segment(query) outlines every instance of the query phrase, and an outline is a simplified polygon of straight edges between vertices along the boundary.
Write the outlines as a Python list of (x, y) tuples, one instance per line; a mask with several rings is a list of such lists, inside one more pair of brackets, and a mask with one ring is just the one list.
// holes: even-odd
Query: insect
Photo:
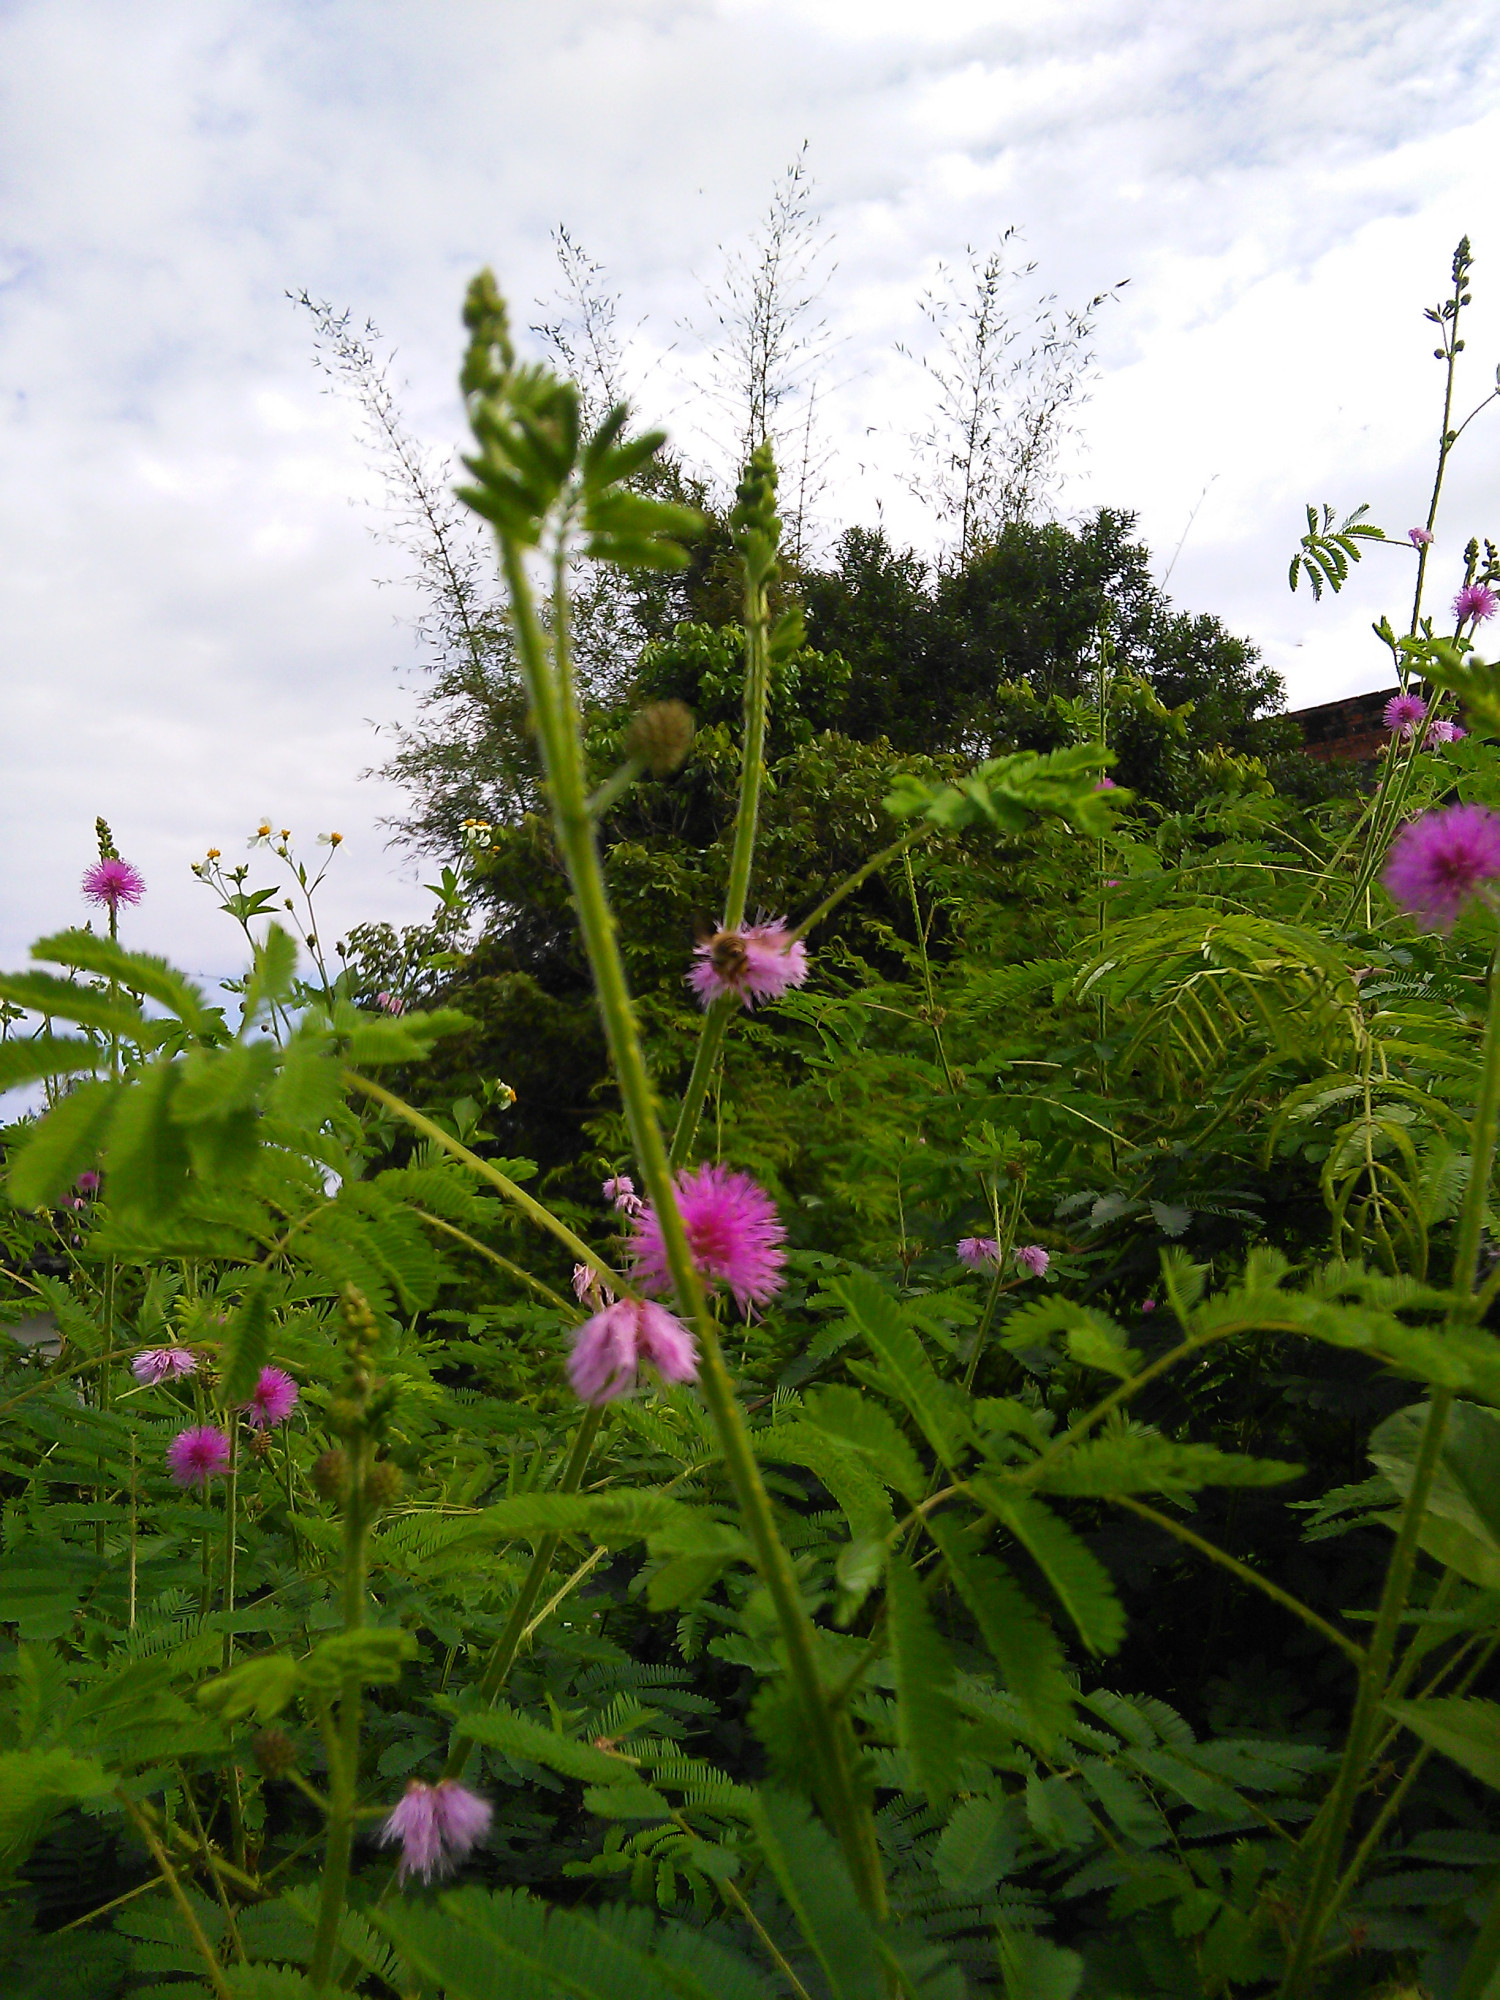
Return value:
[(749, 957), (743, 936), (736, 931), (719, 931), (707, 940), (709, 964), (720, 977), (732, 982), (744, 975), (749, 963)]

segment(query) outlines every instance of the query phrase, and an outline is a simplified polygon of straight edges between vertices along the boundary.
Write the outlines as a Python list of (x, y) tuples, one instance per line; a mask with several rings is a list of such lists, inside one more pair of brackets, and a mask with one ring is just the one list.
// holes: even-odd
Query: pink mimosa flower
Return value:
[(401, 1844), (402, 1852), (397, 1879), (402, 1882), (414, 1874), (426, 1880), (449, 1873), (468, 1854), (489, 1829), (493, 1811), (487, 1801), (452, 1779), (444, 1779), (434, 1786), (412, 1779), (403, 1798), (384, 1821), (379, 1838), (383, 1845)]
[(575, 1393), (586, 1403), (597, 1405), (619, 1397), (635, 1386), (642, 1365), (651, 1367), (665, 1383), (695, 1381), (698, 1363), (697, 1345), (690, 1331), (663, 1307), (647, 1300), (627, 1299), (607, 1306), (577, 1331), (567, 1369)]
[(146, 1385), (155, 1385), (163, 1381), (190, 1375), (196, 1371), (198, 1361), (191, 1351), (179, 1347), (141, 1351), (131, 1359), (131, 1370), (137, 1382)]
[(139, 903), (145, 892), (144, 880), (132, 865), (117, 857), (107, 857), (98, 861), (85, 870), (82, 880), (82, 892), (85, 899), (115, 912), (121, 904), (129, 906)]
[(1384, 725), (1388, 730), (1410, 738), (1427, 715), (1427, 706), (1422, 697), (1409, 693), (1396, 694), (1387, 704), (1383, 712)]
[(1014, 1254), (1017, 1266), (1034, 1277), (1039, 1278), (1045, 1275), (1050, 1265), (1050, 1253), (1040, 1245), (1024, 1245), (1016, 1247)]
[[(676, 1175), (677, 1196), (692, 1258), (705, 1281), (727, 1285), (743, 1313), (766, 1304), (784, 1287), (785, 1231), (771, 1199), (749, 1175), (718, 1165), (707, 1165)], [(649, 1205), (636, 1220), (632, 1253), (643, 1287), (656, 1293), (670, 1290), (671, 1280), (660, 1223)]]
[(250, 1399), (241, 1406), (247, 1422), (255, 1428), (265, 1429), (286, 1421), (299, 1398), (299, 1388), (293, 1377), (285, 1371), (269, 1365), (261, 1371)]
[(737, 996), (748, 1009), (758, 1001), (773, 1000), (806, 982), (809, 971), (806, 949), (800, 939), (788, 944), (786, 920), (778, 919), (733, 932), (721, 932), (695, 947), (696, 963), (687, 976), (704, 1008), (723, 996)]
[(629, 1176), (620, 1175), (605, 1180), (602, 1184), (603, 1197), (619, 1212), (630, 1218), (639, 1215), (644, 1207), (644, 1203), (636, 1193), (633, 1182)]
[(1099, 776), (1094, 789), (1099, 790), (1117, 788), (1116, 783), (1108, 774)]
[(1453, 602), (1453, 610), (1456, 621), (1460, 625), (1470, 620), (1477, 624), (1493, 615), (1499, 602), (1494, 591), (1482, 583), (1473, 583), (1465, 586), (1458, 592)]
[(400, 997), (383, 990), (375, 995), (375, 1004), (380, 1010), (392, 1015), (399, 1015), (405, 1012), (405, 1003)]
[(958, 1241), (956, 1254), (961, 1262), (976, 1269), (995, 1266), (999, 1262), (1000, 1250), (997, 1240), (978, 1237), (967, 1237)]
[(595, 1309), (614, 1302), (615, 1295), (591, 1266), (580, 1263), (575, 1265), (572, 1276), (572, 1287), (579, 1302)]
[(1142, 1301), (1141, 1308), (1142, 1312), (1150, 1313), (1155, 1311), (1157, 1303), (1154, 1298), (1147, 1298)]
[(1478, 804), (1461, 804), (1429, 813), (1404, 827), (1392, 846), (1382, 878), (1390, 895), (1425, 927), (1449, 932), (1463, 909), (1486, 884), (1500, 878), (1500, 815)]
[(1408, 538), (1414, 547), (1419, 549), (1432, 544), (1434, 537), (1426, 528), (1414, 527), (1408, 530)]
[(86, 1195), (97, 1193), (101, 1184), (101, 1178), (98, 1172), (93, 1170), (86, 1170), (77, 1177), (75, 1184), (79, 1191)]
[(1446, 718), (1437, 718), (1428, 725), (1427, 740), (1429, 746), (1454, 743), (1463, 740), (1467, 733), (1458, 723)]
[(173, 1439), (167, 1450), (168, 1468), (173, 1481), (181, 1487), (206, 1487), (210, 1480), (225, 1473), (230, 1463), (230, 1443), (222, 1430), (209, 1426), (199, 1426), (184, 1430)]

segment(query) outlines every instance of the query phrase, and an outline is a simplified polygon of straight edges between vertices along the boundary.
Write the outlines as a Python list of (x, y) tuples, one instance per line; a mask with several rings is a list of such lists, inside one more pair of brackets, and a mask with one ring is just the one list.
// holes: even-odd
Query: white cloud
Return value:
[[(453, 0), (441, 7), (344, 0), (310, 9), (288, 0), (19, 0), (0, 18), (0, 650), (8, 695), (0, 816), (7, 894), (0, 947), (13, 962), (31, 935), (77, 914), (73, 892), (101, 809), (152, 885), (132, 935), (201, 967), (235, 956), (185, 863), (213, 841), (230, 851), (263, 810), (307, 836), (336, 824), (346, 836), (328, 928), (368, 915), (414, 914), (426, 898), (383, 847), (376, 822), (393, 801), (356, 775), (382, 751), (369, 726), (407, 708), (393, 666), (412, 667), (400, 589), (379, 593), (366, 507), (376, 491), (343, 407), (322, 395), (288, 285), (371, 314), (401, 346), (411, 421), (439, 445), (456, 439), (457, 308), (464, 280), (491, 261), (520, 306), (550, 284), (548, 227), (566, 219), (645, 323), (638, 356), (663, 358), (646, 391), (691, 426), (683, 320), (805, 136), (840, 260), (829, 308), (843, 342), (827, 416), (842, 457), (838, 513), (927, 533), (899, 480), (923, 385), (892, 345), (917, 333), (913, 296), (934, 265), (1016, 222), (1065, 303), (1128, 275), (1126, 299), (1099, 327), (1104, 368), (1072, 503), (1132, 505), (1164, 558), (1211, 480), (1171, 582), (1176, 596), (1258, 637), (1304, 701), (1383, 679), (1367, 621), (1405, 589), (1396, 553), (1371, 555), (1345, 597), (1316, 611), (1284, 586), (1303, 499), (1372, 506), (1397, 531), (1423, 511), (1437, 374), (1419, 307), (1441, 293), (1453, 241), (1472, 229), (1479, 260), (1470, 348), (1479, 382), (1500, 346), (1500, 244), (1483, 236), (1500, 122), (1491, 110), (1500, 41), (1491, 9), (1462, 0), (1228, 0), (1228, 4), (902, 0)], [(1455, 467), (1443, 557), (1485, 528), (1494, 432)]]

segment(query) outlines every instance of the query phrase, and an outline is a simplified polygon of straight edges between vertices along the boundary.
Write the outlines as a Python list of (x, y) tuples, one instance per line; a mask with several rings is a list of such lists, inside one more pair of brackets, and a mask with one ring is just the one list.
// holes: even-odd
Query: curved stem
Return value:
[(728, 995), (717, 998), (711, 1005), (702, 1024), (692, 1070), (682, 1098), (669, 1152), (670, 1164), (674, 1171), (685, 1164), (692, 1150), (703, 1107), (731, 1017), (738, 1002)]
[(455, 1225), (422, 1209), (412, 1209), (416, 1218), (461, 1243), (472, 1252), (481, 1256), (509, 1275), (521, 1281), (552, 1305), (576, 1318), (575, 1303), (565, 1298), (521, 1267)]
[(184, 1921), (191, 1941), (203, 1960), (216, 2000), (233, 2000), (224, 1972), (147, 1813), (122, 1790), (115, 1794), (146, 1844), (161, 1876)]

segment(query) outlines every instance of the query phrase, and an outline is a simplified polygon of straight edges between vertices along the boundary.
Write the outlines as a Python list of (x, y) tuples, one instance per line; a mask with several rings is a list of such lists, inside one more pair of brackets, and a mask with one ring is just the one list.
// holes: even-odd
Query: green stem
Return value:
[(674, 1171), (685, 1164), (692, 1150), (706, 1097), (732, 1014), (739, 1002), (727, 995), (714, 1000), (702, 1024), (692, 1070), (682, 1098), (670, 1148), (669, 1161)]
[(1491, 1989), (1491, 1981), (1500, 1966), (1500, 1888), (1497, 1889), (1457, 1986), (1453, 1989), (1453, 2000), (1482, 2000)]
[[(236, 1558), (239, 1430), (239, 1413), (232, 1410), (226, 1414), (230, 1449), (225, 1515), (223, 1606), (226, 1615), (233, 1615), (234, 1605)], [(233, 1633), (226, 1630), (224, 1637), (222, 1670), (226, 1672), (231, 1668), (233, 1652)]]
[(160, 1874), (182, 1917), (193, 1945), (203, 1960), (216, 2000), (233, 2000), (224, 1972), (157, 1834), (144, 1810), (122, 1790), (115, 1794), (144, 1840)]
[(932, 1035), (949, 1094), (954, 1094), (954, 1080), (947, 1058), (939, 1021), (926, 936), (926, 927), (922, 920), (909, 851), (903, 850), (902, 861), (911, 906), (924, 985), (926, 1019)]
[(724, 930), (737, 931), (744, 925), (757, 832), (759, 800), (764, 777), (766, 720), (769, 685), (769, 609), (767, 601), (768, 574), (754, 575), (747, 564), (744, 603), (746, 626), (746, 671), (741, 781), (723, 923)]
[[(487, 1709), (494, 1703), (506, 1681), (525, 1634), (532, 1611), (540, 1595), (563, 1537), (560, 1532), (541, 1536), (535, 1546), (533, 1556), (503, 1630), (491, 1650), (477, 1688), (477, 1706)], [(557, 1490), (564, 1493), (577, 1493), (604, 1414), (603, 1407), (588, 1408), (576, 1432)], [(443, 1774), (445, 1778), (459, 1778), (474, 1741), (464, 1733), (461, 1722), (455, 1726)]]
[(918, 822), (896, 841), (873, 856), (839, 885), (804, 919), (788, 935), (788, 944), (800, 941), (824, 919), (843, 899), (863, 885), (866, 880), (889, 862), (901, 855), (932, 829), (926, 822)]
[[(335, 1724), (324, 1729), (329, 1769), (329, 1801), (324, 1868), (310, 1974), (315, 1992), (328, 1989), (345, 1905), (356, 1811), (361, 1719), (361, 1683), (357, 1671), (344, 1676)], [(365, 1487), (371, 1453), (370, 1439), (362, 1429), (349, 1440), (349, 1479), (345, 1512), (344, 1561), (341, 1596), (344, 1631), (353, 1633), (364, 1623), (369, 1515)]]

